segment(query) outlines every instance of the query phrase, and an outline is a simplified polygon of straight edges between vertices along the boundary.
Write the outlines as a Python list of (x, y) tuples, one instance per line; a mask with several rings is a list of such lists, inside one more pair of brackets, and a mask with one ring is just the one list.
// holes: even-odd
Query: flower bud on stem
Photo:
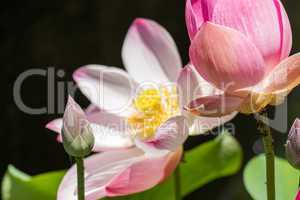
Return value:
[(85, 196), (84, 173), (84, 157), (91, 153), (94, 145), (94, 136), (89, 122), (84, 112), (78, 104), (69, 96), (68, 102), (66, 108), (63, 119), (62, 137), (63, 141), (63, 145), (66, 152), (71, 156), (75, 158), (77, 170), (77, 186), (78, 200), (84, 200)]

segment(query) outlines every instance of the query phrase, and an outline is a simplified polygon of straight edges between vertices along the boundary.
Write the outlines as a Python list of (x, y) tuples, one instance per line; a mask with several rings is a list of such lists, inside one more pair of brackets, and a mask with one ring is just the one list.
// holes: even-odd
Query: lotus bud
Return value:
[(286, 155), (287, 159), (291, 165), (297, 169), (300, 169), (300, 120), (298, 119), (296, 119), (289, 133), (287, 142), (286, 147)]
[(63, 141), (63, 145), (67, 153), (72, 156), (77, 157), (82, 157), (86, 156), (91, 153), (94, 145), (94, 138), (90, 124), (86, 117), (84, 112), (79, 105), (75, 102), (71, 96), (69, 96), (67, 105), (64, 113), (63, 120), (62, 137)]

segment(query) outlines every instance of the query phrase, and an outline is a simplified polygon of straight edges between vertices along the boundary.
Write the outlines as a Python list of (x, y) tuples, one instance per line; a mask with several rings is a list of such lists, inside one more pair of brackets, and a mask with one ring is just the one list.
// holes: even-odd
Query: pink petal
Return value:
[(93, 149), (94, 152), (98, 152), (111, 150), (127, 148), (134, 146), (134, 143), (130, 136), (131, 135), (127, 132), (122, 132), (109, 127), (101, 126), (100, 126), (96, 124), (91, 124), (95, 138), (95, 145)]
[(80, 68), (74, 72), (73, 77), (82, 92), (92, 103), (100, 108), (112, 113), (118, 113), (118, 114), (126, 112), (130, 109), (131, 101), (135, 91), (136, 84), (126, 72), (117, 68), (97, 65), (88, 65)]
[(152, 153), (157, 151), (164, 150), (175, 151), (184, 143), (188, 136), (189, 131), (187, 123), (185, 117), (181, 116), (176, 116), (171, 118), (162, 124), (157, 130), (155, 134), (154, 138), (144, 141), (137, 140), (135, 144), (146, 152)]
[(189, 64), (182, 69), (177, 81), (181, 107), (184, 107), (188, 105), (191, 101), (200, 97), (219, 94), (223, 92), (219, 90), (202, 78), (196, 70), (194, 66), (190, 64)]
[(242, 104), (244, 100), (244, 99), (238, 96), (236, 96), (225, 94), (220, 94), (222, 95), (218, 95), (203, 97), (198, 98), (192, 101), (186, 108), (186, 110), (198, 116), (214, 117), (218, 117), (228, 115), (239, 110), (239, 108)]
[[(91, 122), (91, 126), (95, 139), (95, 143), (93, 151), (97, 152), (110, 150), (115, 149), (121, 149), (131, 147), (134, 145), (130, 135), (127, 131), (130, 130), (126, 127), (126, 123), (124, 118), (107, 112), (98, 110), (91, 113), (89, 109), (88, 112), (86, 112), (88, 120)], [(62, 119), (56, 119), (47, 124), (45, 127), (58, 133), (62, 132), (61, 131), (62, 125)], [(58, 137), (58, 141), (61, 142), (61, 138), (59, 133)]]
[(243, 90), (252, 94), (248, 96), (245, 101), (241, 107), (241, 112), (247, 114), (258, 112), (260, 111), (268, 105), (278, 105), (284, 102), (285, 98), (294, 88), (300, 84), (300, 53), (298, 53), (285, 59), (274, 68), (265, 79), (254, 87)]
[(207, 21), (210, 21), (212, 17), (213, 9), (217, 1), (218, 0), (187, 0), (186, 3), (186, 23), (190, 39), (192, 40), (203, 23)]
[(203, 134), (214, 129), (215, 128), (220, 126), (233, 119), (238, 113), (239, 112), (233, 112), (232, 114), (226, 115), (222, 117), (195, 117), (195, 119), (193, 125), (190, 129), (190, 135), (196, 135)]
[(91, 138), (92, 136), (91, 132), (90, 131), (90, 123), (87, 119), (85, 113), (75, 100), (69, 95), (66, 107), (64, 112), (63, 119), (63, 131), (65, 138), (65, 139), (70, 138), (69, 140), (71, 140), (69, 142), (73, 141), (74, 139), (75, 138), (82, 136), (82, 137)]
[(235, 29), (246, 35), (256, 46), (262, 54), (267, 64), (267, 71), (269, 71), (281, 60), (287, 57), (290, 52), (292, 44), (292, 34), (289, 20), (285, 10), (280, 0), (268, 0), (264, 1), (256, 0), (238, 0), (234, 1), (228, 0), (187, 0), (186, 7), (186, 22), (191, 41), (203, 23), (207, 21)]
[[(85, 200), (95, 200), (107, 197), (127, 195), (143, 191), (148, 189), (156, 185), (166, 178), (169, 174), (173, 172), (180, 160), (182, 151), (180, 149), (174, 153), (170, 153), (157, 156), (150, 156), (145, 154), (140, 150), (136, 148), (124, 150), (106, 152), (91, 156), (85, 160), (86, 182), (86, 189)], [(57, 200), (76, 200), (76, 167), (73, 166), (66, 174), (61, 183), (58, 191)]]
[(53, 120), (46, 125), (46, 128), (58, 133), (60, 133), (62, 128), (63, 124), (62, 118), (58, 119)]
[(97, 106), (93, 104), (90, 104), (85, 110), (85, 114), (87, 115), (91, 114), (95, 112), (100, 112), (100, 108)]
[(179, 95), (180, 99), (180, 103), (181, 107), (183, 107), (189, 103), (198, 93), (201, 93), (200, 85), (197, 78), (197, 73), (194, 72), (192, 67), (190, 66), (192, 65), (186, 65), (182, 70), (178, 78), (177, 82)]
[(267, 93), (265, 94), (274, 93), (272, 94), (280, 93), (289, 92), (295, 87), (300, 84), (300, 53), (296, 54), (291, 56), (287, 58), (277, 65), (273, 71), (258, 85), (256, 86), (255, 91), (259, 93)]
[(104, 110), (99, 112), (94, 112), (88, 115), (88, 120), (92, 123), (91, 125), (95, 138), (95, 145), (93, 150), (96, 152), (105, 151), (115, 149), (125, 148), (132, 147), (134, 144), (133, 140), (131, 139), (130, 130), (127, 126), (126, 119), (122, 117), (115, 114), (105, 112)]
[(169, 153), (159, 156), (155, 156), (145, 155), (143, 160), (139, 161), (138, 163), (134, 163), (126, 172), (122, 174), (118, 177), (113, 180), (107, 188), (108, 196), (115, 196), (126, 195), (143, 191), (147, 190), (160, 183), (172, 174), (177, 166), (181, 160), (182, 154), (182, 149), (180, 148), (175, 152)]
[[(196, 71), (193, 65), (189, 64), (184, 68), (183, 68), (177, 82), (181, 99), (181, 104), (183, 107), (187, 107), (195, 100), (202, 97), (206, 98), (210, 96), (220, 95), (224, 93), (223, 92), (214, 87), (202, 78), (199, 75)], [(188, 114), (186, 115), (191, 122), (191, 126), (189, 135), (193, 135), (202, 134), (229, 121), (236, 116), (237, 112), (234, 112), (230, 114), (223, 117), (202, 117)]]
[(292, 46), (292, 34), (290, 22), (287, 14), (280, 0), (274, 0), (274, 3), (277, 9), (279, 24), (280, 22), (281, 42), (281, 56), (280, 60), (284, 59), (289, 56)]
[(264, 77), (265, 72), (264, 61), (260, 53), (253, 43), (242, 34), (232, 29), (210, 23), (204, 23), (192, 42), (190, 49), (190, 55), (191, 61), (197, 70), (204, 79), (213, 84), (220, 89), (229, 91), (255, 85)]
[(176, 45), (171, 36), (162, 26), (155, 22), (151, 20), (143, 19), (139, 18), (134, 21), (129, 30), (126, 37), (123, 45), (122, 54), (123, 61), (126, 68), (129, 74), (139, 83), (148, 81), (157, 83), (163, 82), (176, 81), (176, 79), (182, 66), (181, 61)]
[(291, 32), (288, 18), (279, 0), (237, 0), (233, 2), (232, 0), (219, 0), (215, 5), (211, 21), (214, 23), (232, 28), (245, 34), (257, 47), (263, 56), (267, 64), (269, 72), (280, 60), (282, 53), (286, 56), (291, 48)]

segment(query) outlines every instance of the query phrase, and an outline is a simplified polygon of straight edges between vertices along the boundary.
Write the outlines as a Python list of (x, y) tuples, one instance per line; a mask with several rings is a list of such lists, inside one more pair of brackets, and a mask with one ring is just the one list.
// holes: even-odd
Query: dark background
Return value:
[[(67, 73), (63, 78), (56, 77), (56, 81), (70, 81), (72, 72), (82, 65), (95, 63), (122, 67), (120, 52), (123, 40), (130, 24), (136, 17), (144, 17), (154, 19), (167, 28), (175, 39), (184, 62), (188, 61), (187, 50), (189, 46), (189, 41), (184, 22), (184, 0), (116, 0), (112, 1), (96, 0), (32, 0), (16, 1), (12, 0), (1, 3), (0, 14), (0, 24), (1, 92), (0, 158), (0, 178), (5, 171), (8, 164), (13, 164), (18, 168), (30, 174), (35, 174), (51, 170), (63, 169), (69, 167), (70, 163), (61, 145), (56, 142), (54, 133), (45, 129), (45, 123), (61, 115), (57, 114), (29, 115), (19, 110), (13, 99), (13, 85), (18, 75), (27, 70), (33, 68), (46, 69), (50, 66), (55, 66), (56, 70), (61, 69)], [(231, 200), (250, 199), (242, 186), (242, 172), (235, 176), (215, 181), (195, 192), (186, 199), (208, 199)], [(258, 138), (255, 121), (251, 116), (239, 115), (234, 121), (236, 128), (236, 135), (244, 150), (244, 164), (258, 152), (253, 152), (253, 145)], [(25, 103), (33, 107), (47, 106), (47, 81), (45, 77), (32, 77), (24, 82), (22, 89), (22, 97)], [(296, 0), (284, 1), (292, 25), (294, 38), (293, 53), (300, 50), (300, 41), (297, 37), (300, 33), (300, 25), (299, 19), (300, 2)], [(288, 100), (289, 108), (289, 127), (295, 117), (300, 115), (300, 91), (298, 89), (293, 91)], [(278, 155), (282, 155), (286, 134), (275, 133), (275, 143), (277, 147), (276, 151)], [(188, 140), (186, 147), (187, 149), (208, 139), (213, 136), (198, 136)], [(78, 92), (75, 98), (83, 105), (87, 105), (88, 101)]]

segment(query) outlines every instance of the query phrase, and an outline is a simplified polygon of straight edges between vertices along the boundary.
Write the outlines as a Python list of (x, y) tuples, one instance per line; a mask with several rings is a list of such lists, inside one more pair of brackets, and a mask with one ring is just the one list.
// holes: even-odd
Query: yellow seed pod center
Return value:
[(165, 121), (169, 118), (179, 113), (179, 108), (177, 91), (175, 87), (170, 88), (163, 87), (160, 89), (154, 89), (154, 88), (142, 90), (136, 97), (133, 102), (133, 105), (136, 110), (136, 112), (130, 116), (127, 120), (133, 131), (133, 133), (141, 139), (148, 139), (153, 137), (158, 127)]

